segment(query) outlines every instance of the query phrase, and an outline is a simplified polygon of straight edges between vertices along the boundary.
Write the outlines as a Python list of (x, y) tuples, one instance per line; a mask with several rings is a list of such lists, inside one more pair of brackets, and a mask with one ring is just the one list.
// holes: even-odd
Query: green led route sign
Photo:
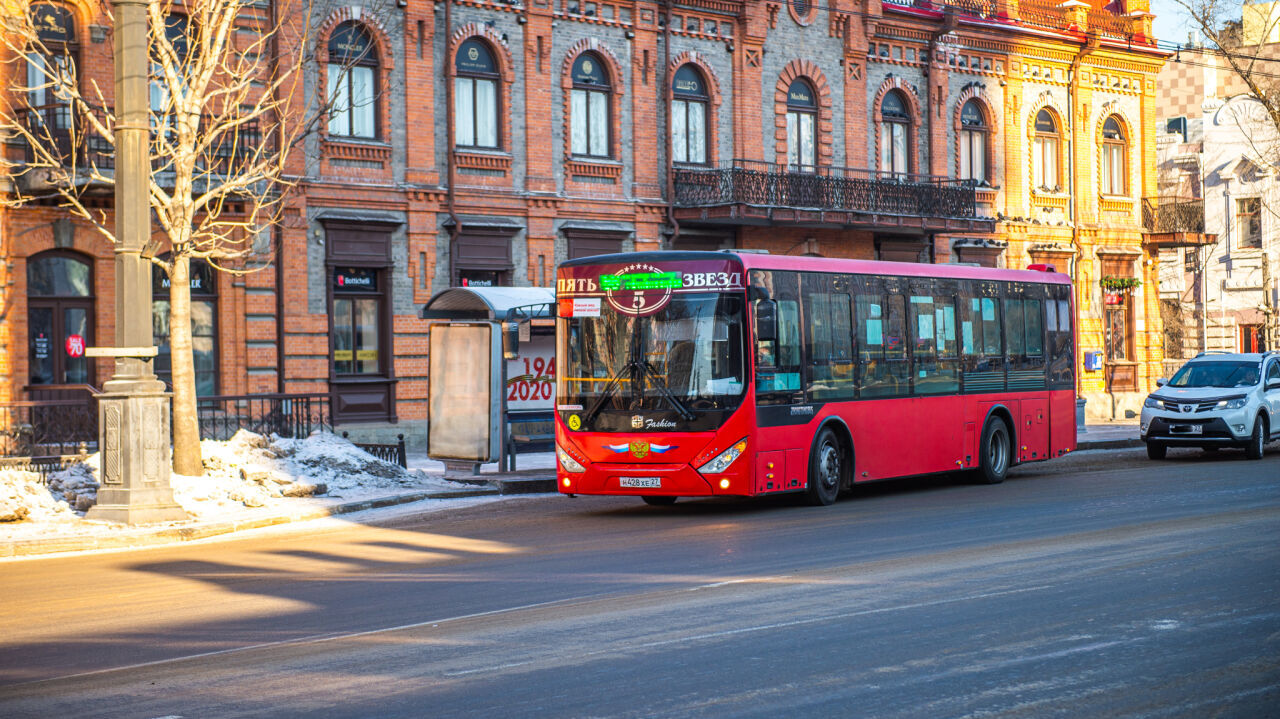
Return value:
[(663, 273), (647, 273), (611, 275), (601, 275), (599, 279), (601, 288), (606, 291), (630, 290), (634, 291), (668, 289), (679, 289), (683, 287), (683, 280), (680, 272), (667, 272)]

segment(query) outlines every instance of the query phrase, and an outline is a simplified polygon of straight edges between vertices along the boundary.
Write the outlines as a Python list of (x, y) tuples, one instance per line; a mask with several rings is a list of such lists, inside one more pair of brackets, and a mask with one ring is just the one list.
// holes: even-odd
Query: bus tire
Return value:
[(1002, 418), (993, 415), (987, 419), (983, 429), (979, 451), (979, 468), (976, 474), (976, 481), (985, 484), (997, 484), (1005, 481), (1011, 462), (1011, 445), (1008, 427)]
[(845, 462), (844, 453), (839, 439), (834, 431), (829, 427), (825, 427), (819, 434), (811, 450), (807, 485), (805, 496), (807, 503), (813, 506), (827, 506), (833, 503), (839, 494), (845, 473)]
[(642, 500), (647, 504), (653, 506), (672, 506), (677, 500), (676, 496), (642, 495)]

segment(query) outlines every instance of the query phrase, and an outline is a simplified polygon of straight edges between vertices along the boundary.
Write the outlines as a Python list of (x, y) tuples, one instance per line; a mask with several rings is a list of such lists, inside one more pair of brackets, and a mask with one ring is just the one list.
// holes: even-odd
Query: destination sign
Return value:
[(678, 289), (684, 287), (684, 280), (680, 272), (664, 272), (662, 273), (644, 273), (615, 275), (611, 274), (601, 275), (599, 279), (600, 287), (607, 292), (623, 290)]

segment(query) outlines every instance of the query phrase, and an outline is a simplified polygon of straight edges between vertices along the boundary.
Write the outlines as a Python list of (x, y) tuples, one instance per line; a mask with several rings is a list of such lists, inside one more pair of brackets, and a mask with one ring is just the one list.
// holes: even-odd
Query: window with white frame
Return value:
[(454, 102), (455, 108), (455, 144), (459, 147), (471, 147), (495, 149), (499, 147), (499, 103), (498, 99), (499, 75), (494, 57), (489, 47), (479, 39), (471, 38), (462, 43), (455, 58)]
[(1058, 163), (1061, 142), (1056, 117), (1047, 109), (1041, 109), (1035, 119), (1033, 147), (1033, 184), (1035, 188), (1047, 191), (1058, 191), (1061, 187)]
[(369, 32), (359, 23), (348, 20), (334, 30), (329, 42), (328, 75), (328, 100), (330, 104), (328, 131), (331, 136), (370, 139), (377, 139), (376, 104), (376, 82), (378, 66), (376, 47)]
[(813, 172), (816, 165), (816, 128), (817, 106), (816, 97), (811, 85), (803, 79), (797, 79), (792, 81), (788, 89), (786, 121), (787, 133), (787, 163), (789, 167), (804, 172)]
[(676, 71), (672, 86), (672, 150), (674, 162), (703, 164), (707, 162), (708, 128), (707, 122), (708, 110), (708, 96), (705, 82), (700, 72), (691, 64), (685, 64)]
[(907, 102), (899, 91), (893, 90), (886, 94), (881, 102), (880, 145), (880, 171), (904, 176), (909, 171), (908, 152), (908, 132), (910, 119)]
[(587, 52), (580, 55), (575, 61), (571, 70), (572, 89), (571, 94), (571, 151), (574, 155), (605, 158), (611, 156), (610, 135), (610, 99), (612, 90), (604, 64), (596, 54)]
[(1127, 194), (1126, 176), (1127, 172), (1127, 143), (1119, 122), (1113, 115), (1104, 122), (1102, 134), (1102, 158), (1101, 177), (1103, 194), (1123, 196)]
[(970, 100), (961, 108), (959, 141), (960, 145), (960, 179), (972, 180), (976, 183), (984, 185), (987, 181), (987, 139), (989, 130), (981, 104), (976, 100)]

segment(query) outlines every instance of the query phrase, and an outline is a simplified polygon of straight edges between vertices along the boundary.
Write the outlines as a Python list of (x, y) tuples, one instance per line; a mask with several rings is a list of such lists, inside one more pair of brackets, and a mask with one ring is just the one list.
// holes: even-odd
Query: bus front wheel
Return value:
[(832, 504), (836, 499), (840, 490), (845, 470), (844, 454), (839, 440), (834, 432), (827, 426), (819, 435), (811, 451), (806, 499), (809, 504), (815, 506), (826, 506)]
[(1010, 468), (1011, 446), (1008, 427), (1000, 417), (992, 416), (987, 421), (983, 429), (979, 453), (980, 465), (977, 474), (978, 481), (985, 484), (996, 484), (1004, 481)]

